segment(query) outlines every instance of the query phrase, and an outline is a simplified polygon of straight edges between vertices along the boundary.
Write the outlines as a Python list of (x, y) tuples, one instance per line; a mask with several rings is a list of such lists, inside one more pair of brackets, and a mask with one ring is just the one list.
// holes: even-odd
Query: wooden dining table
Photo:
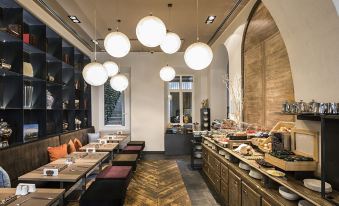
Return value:
[(129, 135), (125, 134), (106, 134), (99, 138), (100, 141), (100, 139), (105, 140), (109, 141), (107, 142), (111, 142), (115, 143), (113, 142), (119, 143), (123, 141), (127, 138), (128, 138)]
[(9, 206), (15, 206), (19, 205), (26, 206), (48, 206), (57, 204), (59, 205), (63, 205), (63, 198), (65, 191), (64, 189), (53, 189), (37, 188), (37, 190), (24, 196), (15, 196), (16, 188), (0, 188), (0, 205), (2, 205), (2, 202), (6, 200), (4, 199), (11, 198), (8, 202), (4, 202), (3, 206), (4, 205)]
[(96, 152), (109, 152), (110, 158), (108, 159), (113, 160), (114, 156), (114, 150), (116, 150), (119, 146), (119, 144), (117, 143), (110, 143), (102, 144), (98, 142), (93, 142), (84, 146), (79, 149), (81, 151), (87, 151), (89, 149), (95, 149)]
[[(98, 165), (101, 171), (101, 165), (109, 156), (109, 152), (97, 152), (93, 153), (79, 152), (75, 152), (70, 155), (70, 157), (73, 157), (74, 163), (70, 164), (66, 163), (66, 158), (61, 158), (48, 164), (36, 169), (21, 176), (17, 179), (21, 182), (25, 181), (32, 182), (58, 182), (61, 189), (65, 188), (64, 187), (64, 183), (77, 183), (81, 178), (83, 181), (83, 188), (85, 191), (87, 177)], [(60, 173), (56, 176), (48, 176), (43, 174), (43, 169), (58, 169)]]

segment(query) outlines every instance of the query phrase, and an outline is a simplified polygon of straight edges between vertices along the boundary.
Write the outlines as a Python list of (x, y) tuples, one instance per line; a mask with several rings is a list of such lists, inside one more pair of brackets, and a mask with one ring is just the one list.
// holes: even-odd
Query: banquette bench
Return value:
[(37, 168), (49, 163), (49, 156), (47, 151), (47, 147), (52, 146), (58, 146), (62, 144), (67, 144), (71, 138), (73, 140), (77, 137), (81, 142), (84, 145), (88, 143), (88, 133), (94, 133), (94, 127), (90, 128), (84, 129), (61, 134), (58, 136), (47, 137), (43, 139), (20, 145), (0, 150), (0, 166), (4, 168), (10, 176), (12, 187), (16, 186), (18, 182), (18, 177)]

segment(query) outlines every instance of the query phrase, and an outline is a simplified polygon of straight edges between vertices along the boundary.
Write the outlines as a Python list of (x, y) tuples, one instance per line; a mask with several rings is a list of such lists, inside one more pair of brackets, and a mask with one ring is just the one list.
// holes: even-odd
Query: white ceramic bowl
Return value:
[(201, 148), (202, 150), (202, 146), (200, 145), (196, 145), (195, 148), (196, 149), (200, 150)]
[(301, 200), (298, 202), (298, 206), (313, 206), (315, 205), (311, 203), (306, 200)]
[(194, 156), (197, 158), (201, 158), (202, 156), (202, 154), (200, 153), (194, 153)]
[(298, 200), (300, 197), (296, 194), (291, 191), (285, 187), (284, 186), (280, 186), (279, 188), (279, 192), (283, 198), (287, 199), (288, 200), (295, 201), (293, 200)]
[(250, 171), (250, 166), (247, 164), (243, 162), (239, 162), (239, 168), (243, 169), (244, 170)]
[[(304, 179), (303, 182), (304, 182), (304, 186), (309, 189), (314, 191), (321, 192), (321, 181), (317, 179)], [(325, 182), (325, 192), (328, 193), (332, 192), (332, 187), (329, 183)]]
[(263, 175), (259, 172), (256, 170), (252, 168), (251, 167), (249, 174), (250, 176), (256, 179), (261, 180), (263, 177)]

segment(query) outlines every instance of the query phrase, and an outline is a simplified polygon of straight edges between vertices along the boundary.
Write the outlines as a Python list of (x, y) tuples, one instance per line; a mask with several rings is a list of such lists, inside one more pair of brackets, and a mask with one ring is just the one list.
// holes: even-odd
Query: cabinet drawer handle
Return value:
[(235, 183), (233, 184), (238, 185), (238, 182), (236, 181), (233, 182)]
[(246, 195), (247, 195), (247, 191), (245, 189), (243, 190)]

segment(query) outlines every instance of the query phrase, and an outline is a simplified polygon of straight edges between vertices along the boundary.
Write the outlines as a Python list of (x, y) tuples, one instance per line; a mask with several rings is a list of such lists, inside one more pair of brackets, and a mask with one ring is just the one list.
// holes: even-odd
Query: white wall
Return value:
[[(129, 53), (126, 57), (119, 59), (114, 59), (119, 65), (121, 67), (130, 69), (130, 97), (131, 139), (134, 140), (146, 140), (146, 151), (164, 151), (164, 135), (166, 120), (165, 100), (167, 95), (165, 91), (165, 83), (160, 79), (159, 74), (160, 69), (167, 64), (173, 66), (176, 70), (178, 74), (194, 74), (195, 83), (195, 99), (196, 105), (194, 113), (195, 113), (196, 121), (199, 117), (199, 111), (201, 98), (208, 96), (205, 94), (201, 95), (201, 91), (200, 88), (206, 88), (206, 85), (202, 85), (200, 80), (206, 78), (202, 72), (190, 70), (185, 64), (183, 57), (183, 53), (178, 53), (171, 55), (166, 55), (162, 53), (138, 53)], [(103, 114), (99, 111), (103, 104), (103, 97), (99, 87), (95, 88), (93, 87), (92, 98), (92, 117), (94, 126), (99, 130), (105, 129), (103, 123), (100, 119), (103, 119)], [(97, 57), (98, 62), (104, 63), (103, 62), (112, 58), (105, 53), (99, 53)], [(207, 84), (204, 79), (203, 84)]]

